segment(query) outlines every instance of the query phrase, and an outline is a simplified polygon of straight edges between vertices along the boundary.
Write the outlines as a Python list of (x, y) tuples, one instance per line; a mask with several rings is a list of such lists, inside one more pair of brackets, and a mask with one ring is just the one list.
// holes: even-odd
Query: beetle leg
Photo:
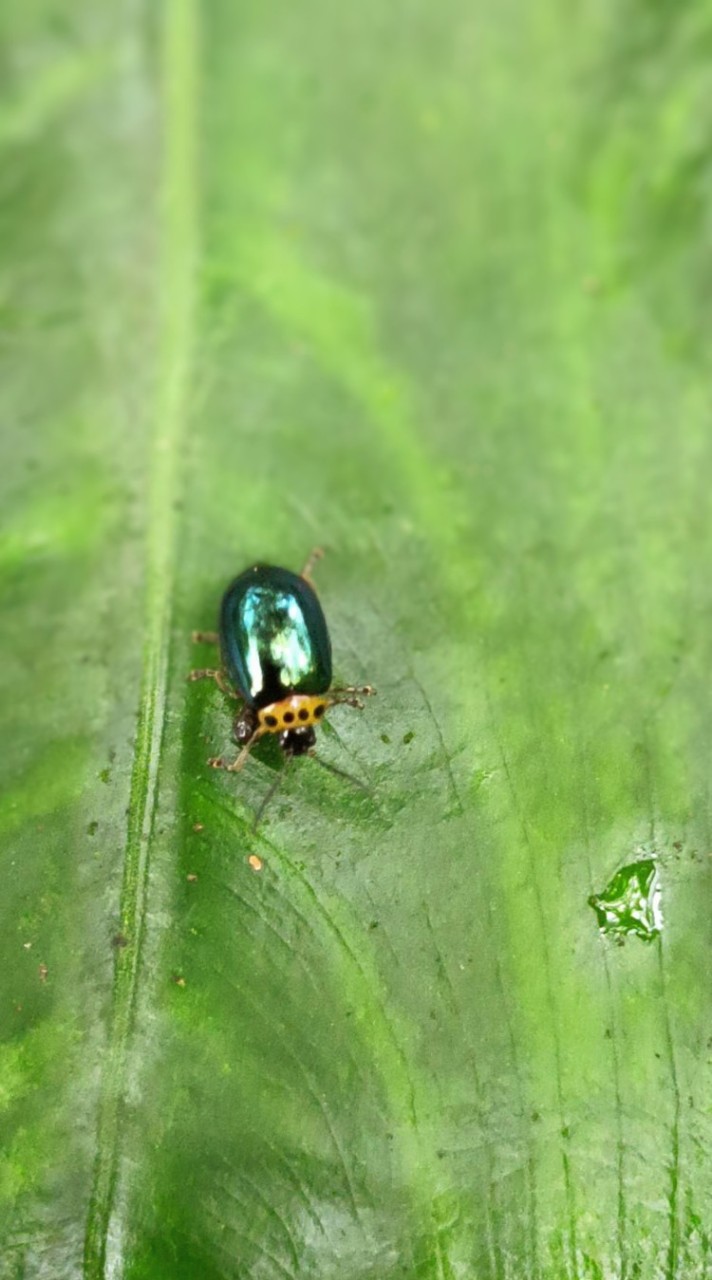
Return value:
[(343, 695), (358, 695), (371, 696), (376, 694), (375, 688), (369, 684), (362, 686), (352, 686), (338, 687), (331, 690), (329, 697), (332, 694), (339, 698)]
[(242, 744), (241, 749), (234, 761), (230, 762), (223, 757), (212, 757), (207, 761), (210, 767), (236, 772), (242, 769), (254, 744), (264, 735), (264, 729), (256, 725), (256, 714), (251, 708), (245, 708), (238, 718), (233, 730), (238, 744)]
[(192, 669), (187, 677), (189, 681), (197, 681), (203, 679), (213, 679), (217, 681), (221, 673), (216, 669), (207, 668), (209, 669)]
[(314, 586), (311, 576), (313, 570), (316, 564), (324, 555), (324, 550), (320, 547), (315, 547), (312, 550), (302, 570), (300, 576), (307, 581), (309, 585)]
[(376, 691), (373, 686), (366, 685), (364, 686), (349, 686), (333, 689), (330, 694), (328, 700), (329, 706), (342, 705), (347, 705), (362, 710), (366, 706), (359, 695), (372, 696)]
[(219, 671), (215, 678), (218, 686), (221, 691), (228, 696), (236, 700), (240, 701), (240, 696), (227, 682), (227, 680), (223, 671)]
[(239, 700), (239, 696), (229, 685), (226, 680), (224, 672), (219, 669), (207, 668), (209, 669), (195, 669), (191, 671), (187, 677), (189, 681), (197, 681), (203, 679), (213, 679), (223, 693), (232, 698)]
[(212, 757), (208, 759), (208, 765), (213, 768), (234, 772), (240, 771), (243, 767), (248, 757), (252, 746), (256, 739), (252, 738), (240, 751), (234, 761), (230, 762), (223, 757)]
[(206, 631), (196, 630), (191, 632), (191, 641), (194, 643), (217, 644), (219, 641), (218, 633), (213, 631)]

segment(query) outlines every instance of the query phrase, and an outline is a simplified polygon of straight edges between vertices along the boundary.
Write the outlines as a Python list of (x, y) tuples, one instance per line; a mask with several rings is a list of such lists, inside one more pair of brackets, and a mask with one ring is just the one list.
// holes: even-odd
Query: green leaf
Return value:
[[(249, 6), (180, 0), (158, 6), (36, 2), (3, 10), (0, 118), (0, 307), (3, 416), (0, 697), (7, 738), (1, 766), (0, 1280), (397, 1280), (697, 1280), (712, 1271), (709, 774), (712, 648), (707, 228), (710, 220), (710, 6), (481, 3)], [(185, 680), (208, 652), (190, 645), (191, 629), (212, 627), (225, 583), (257, 557), (298, 569), (315, 543), (328, 549), (316, 577), (332, 633), (338, 680), (378, 686), (364, 714), (338, 709), (320, 734), (320, 757), (368, 784), (367, 793), (303, 760), (286, 775), (256, 835), (252, 817), (278, 774), (268, 743), (237, 777), (208, 769), (207, 757), (229, 747), (231, 708), (217, 689)], [(646, 946), (625, 922), (655, 881), (654, 935)], [(588, 902), (617, 917), (604, 935)]]

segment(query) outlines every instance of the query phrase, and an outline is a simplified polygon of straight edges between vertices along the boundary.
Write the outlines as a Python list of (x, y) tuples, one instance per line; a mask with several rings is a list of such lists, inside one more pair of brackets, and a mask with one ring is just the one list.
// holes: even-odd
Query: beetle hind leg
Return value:
[(324, 557), (324, 549), (318, 546), (313, 548), (301, 572), (300, 576), (304, 579), (313, 587), (312, 572), (316, 564)]
[(219, 644), (218, 632), (210, 631), (195, 630), (191, 632), (191, 642), (198, 644)]

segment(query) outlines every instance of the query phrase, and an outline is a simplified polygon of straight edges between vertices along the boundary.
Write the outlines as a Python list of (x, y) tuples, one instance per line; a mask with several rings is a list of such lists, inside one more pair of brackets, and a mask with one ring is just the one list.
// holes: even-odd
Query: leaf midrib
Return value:
[(161, 49), (163, 148), (160, 182), (159, 336), (146, 546), (145, 636), (139, 713), (131, 783), (120, 907), (121, 931), (130, 945), (117, 948), (110, 1022), (100, 1098), (97, 1149), (85, 1236), (84, 1267), (85, 1280), (97, 1280), (121, 1274), (120, 1232), (112, 1230), (118, 1172), (121, 1122), (129, 1043), (138, 984), (148, 879), (150, 838), (156, 809), (159, 767), (164, 729), (175, 565), (176, 497), (180, 481), (180, 453), (185, 428), (194, 331), (195, 273), (198, 246), (197, 147), (198, 12), (196, 0), (169, 0), (164, 4)]

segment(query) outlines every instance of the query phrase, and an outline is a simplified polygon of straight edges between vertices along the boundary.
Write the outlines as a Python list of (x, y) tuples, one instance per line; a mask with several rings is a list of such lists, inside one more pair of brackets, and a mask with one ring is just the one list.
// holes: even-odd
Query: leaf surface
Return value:
[[(709, 357), (706, 349), (710, 10), (624, 4), (419, 3), (240, 7), (224, 2), (57, 8), (43, 0), (2, 14), (0, 309), (3, 416), (0, 693), (8, 744), (1, 763), (0, 1276), (4, 1280), (323, 1280), (679, 1280), (708, 1274), (712, 1201), (709, 995), (711, 578)], [(328, 550), (316, 573), (341, 683), (373, 682), (379, 692), (362, 715), (342, 707), (320, 733), (321, 758), (368, 784), (364, 793), (304, 759), (287, 773), (256, 835), (252, 819), (280, 763), (267, 744), (238, 777), (209, 770), (206, 757), (230, 749), (231, 705), (214, 687), (185, 677), (214, 658), (189, 632), (213, 627), (225, 583), (255, 558), (298, 568), (316, 543)], [(663, 929), (601, 936), (592, 906), (638, 859), (654, 868)]]

